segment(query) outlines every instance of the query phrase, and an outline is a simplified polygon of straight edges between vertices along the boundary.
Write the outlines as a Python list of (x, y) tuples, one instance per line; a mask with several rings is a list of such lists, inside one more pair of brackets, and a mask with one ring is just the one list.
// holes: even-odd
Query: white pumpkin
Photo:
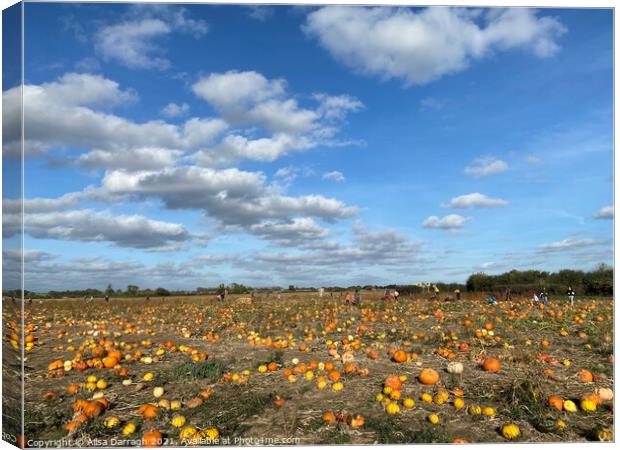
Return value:
[(607, 401), (611, 401), (613, 398), (613, 393), (612, 389), (606, 388), (597, 388), (595, 392), (598, 397), (604, 402)]
[(447, 371), (452, 374), (462, 374), (463, 370), (463, 364), (459, 362), (450, 362), (447, 367)]
[(153, 391), (153, 393), (154, 397), (158, 398), (162, 397), (164, 393), (164, 389), (161, 387), (155, 387)]

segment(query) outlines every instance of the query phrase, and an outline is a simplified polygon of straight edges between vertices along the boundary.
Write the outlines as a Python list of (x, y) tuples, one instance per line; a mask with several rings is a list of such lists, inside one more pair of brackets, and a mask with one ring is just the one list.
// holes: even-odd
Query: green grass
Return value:
[(226, 365), (220, 361), (203, 361), (199, 362), (186, 362), (176, 366), (170, 372), (169, 377), (174, 380), (180, 378), (205, 379), (214, 382), (220, 379), (223, 374), (227, 371)]
[(420, 443), (447, 443), (451, 442), (451, 438), (440, 428), (425, 428), (421, 430), (414, 430), (406, 428), (402, 423), (390, 417), (383, 418), (369, 418), (366, 422), (365, 428), (374, 430), (376, 434), (378, 443), (383, 444), (397, 444)]

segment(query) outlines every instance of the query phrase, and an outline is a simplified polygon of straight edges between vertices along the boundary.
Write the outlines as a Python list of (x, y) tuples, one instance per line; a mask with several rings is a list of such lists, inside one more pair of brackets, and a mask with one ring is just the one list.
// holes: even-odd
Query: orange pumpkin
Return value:
[(423, 384), (428, 385), (432, 385), (438, 382), (440, 377), (438, 372), (433, 369), (429, 368), (424, 368), (420, 373), (418, 377), (419, 381)]
[(398, 350), (392, 354), (392, 360), (399, 363), (406, 362), (408, 358), (407, 353), (403, 350)]
[(145, 418), (150, 419), (154, 418), (158, 415), (159, 411), (158, 407), (152, 404), (145, 404), (138, 409), (138, 413), (139, 413)]
[(75, 401), (73, 407), (74, 412), (76, 412), (83, 411), (86, 406), (87, 406), (89, 402), (85, 400), (81, 399), (79, 399)]
[(185, 403), (188, 408), (195, 408), (203, 404), (203, 399), (199, 397), (195, 397), (186, 401)]
[(42, 395), (44, 399), (49, 400), (51, 400), (57, 398), (57, 395), (55, 391), (47, 391)]
[(73, 420), (73, 421), (68, 422), (64, 427), (66, 431), (67, 431), (70, 433), (74, 431), (78, 428), (80, 424), (77, 422)]
[(103, 363), (104, 367), (109, 368), (113, 368), (118, 364), (118, 360), (116, 357), (110, 356), (108, 356), (103, 359)]
[(335, 423), (336, 419), (335, 415), (334, 413), (330, 411), (327, 411), (323, 413), (322, 418), (323, 421), (332, 424), (330, 423)]
[(352, 417), (351, 417), (349, 421), (349, 425), (353, 428), (359, 428), (363, 426), (365, 422), (365, 421), (364, 417), (358, 414), (357, 414)]
[(484, 361), (482, 365), (482, 369), (486, 372), (495, 373), (499, 372), (501, 370), (501, 366), (499, 360), (495, 358), (489, 357), (484, 359)]
[(333, 381), (338, 381), (341, 377), (341, 375), (339, 371), (337, 370), (331, 370), (328, 374), (329, 378)]
[(122, 353), (117, 349), (112, 349), (108, 351), (107, 356), (110, 357), (115, 358), (118, 360), (120, 360), (122, 356)]
[(346, 365), (345, 363), (344, 370), (345, 374), (350, 374), (356, 372), (358, 368), (356, 364), (352, 363), (347, 363)]
[(577, 374), (581, 382), (587, 383), (592, 382), (594, 378), (592, 373), (588, 370), (584, 369), (582, 369), (577, 372)]
[(308, 370), (307, 366), (303, 363), (299, 363), (299, 364), (295, 366), (294, 371), (297, 374), (304, 374)]
[(207, 398), (211, 397), (213, 393), (210, 389), (203, 389), (205, 390), (201, 391), (200, 396), (206, 399)]
[(88, 402), (88, 404), (84, 407), (83, 411), (86, 416), (89, 417), (96, 417), (102, 414), (102, 413), (104, 409), (101, 403), (100, 403), (96, 401), (91, 401), (93, 402)]
[(56, 360), (54, 361), (48, 365), (48, 371), (53, 371), (58, 369), (63, 368), (64, 364), (65, 363), (61, 360)]
[(400, 390), (402, 383), (399, 377), (395, 375), (391, 375), (386, 378), (386, 379), (384, 383), (384, 386), (390, 387), (394, 390)]
[(147, 431), (143, 436), (142, 440), (143, 446), (148, 447), (154, 447), (161, 446), (163, 442), (162, 435), (159, 431)]
[(558, 411), (562, 411), (563, 409), (563, 399), (560, 397), (556, 395), (552, 395), (548, 397), (547, 402), (549, 406), (554, 408), (558, 410)]
[(599, 405), (602, 403), (602, 399), (595, 392), (593, 393), (587, 393), (582, 395), (580, 399), (581, 401), (585, 401), (587, 400), (591, 401), (597, 405)]
[(92, 349), (91, 353), (94, 358), (99, 358), (103, 357), (106, 353), (105, 349), (102, 347), (99, 346)]

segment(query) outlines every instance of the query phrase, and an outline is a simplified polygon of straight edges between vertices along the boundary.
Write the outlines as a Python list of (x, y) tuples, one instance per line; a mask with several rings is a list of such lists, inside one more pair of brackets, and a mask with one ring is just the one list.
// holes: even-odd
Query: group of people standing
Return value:
[[(534, 304), (542, 303), (546, 306), (549, 306), (549, 297), (546, 289), (543, 288), (539, 294), (534, 294), (532, 300)], [(574, 305), (575, 292), (573, 288), (569, 286), (566, 293), (569, 304), (572, 306)]]

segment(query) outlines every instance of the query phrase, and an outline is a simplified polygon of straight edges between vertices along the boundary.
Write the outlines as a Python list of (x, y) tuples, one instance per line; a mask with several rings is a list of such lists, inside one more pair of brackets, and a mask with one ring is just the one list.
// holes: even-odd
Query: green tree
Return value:
[(130, 296), (135, 296), (137, 295), (139, 291), (139, 287), (135, 285), (128, 285), (127, 288), (127, 294)]

